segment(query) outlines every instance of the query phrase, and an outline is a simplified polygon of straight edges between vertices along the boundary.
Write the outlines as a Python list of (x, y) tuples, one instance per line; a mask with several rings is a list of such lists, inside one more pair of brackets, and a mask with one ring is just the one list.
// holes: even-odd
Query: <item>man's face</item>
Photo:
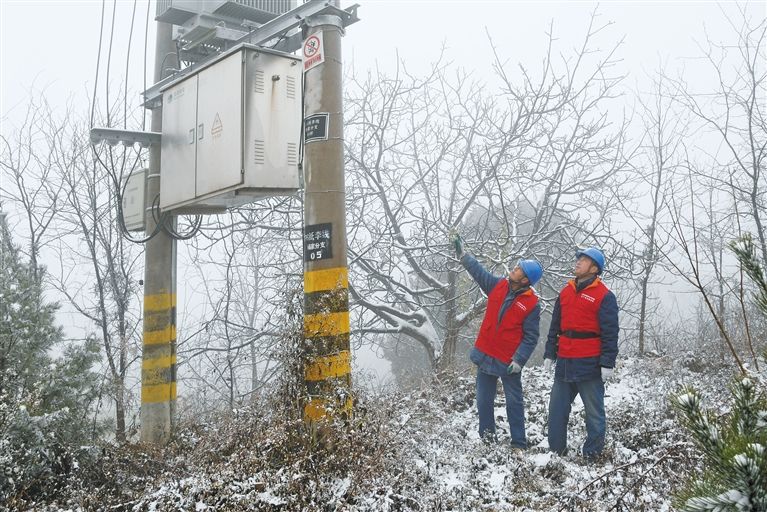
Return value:
[(522, 284), (527, 284), (528, 282), (526, 276), (520, 267), (517, 264), (509, 273), (509, 278), (511, 282)]
[(598, 268), (591, 258), (585, 255), (579, 257), (576, 261), (574, 271), (575, 277), (579, 279), (594, 274), (598, 273)]

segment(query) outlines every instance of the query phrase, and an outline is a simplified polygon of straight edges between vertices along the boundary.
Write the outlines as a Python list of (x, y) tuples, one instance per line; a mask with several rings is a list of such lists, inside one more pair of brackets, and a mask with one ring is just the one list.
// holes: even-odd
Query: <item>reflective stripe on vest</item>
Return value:
[(509, 290), (509, 284), (507, 279), (502, 279), (491, 291), (488, 297), (487, 308), (475, 345), (480, 351), (505, 363), (509, 364), (521, 342), (523, 335), (522, 325), (528, 314), (534, 309), (538, 302), (538, 298), (531, 289), (517, 295), (499, 322), (498, 316)]
[[(560, 331), (557, 356), (564, 358), (576, 358), (595, 357), (601, 355), (601, 339), (599, 335), (601, 331), (599, 320), (599, 311), (602, 301), (609, 290), (597, 277), (595, 281), (580, 291), (576, 291), (576, 285), (572, 279), (560, 292)], [(582, 333), (594, 333), (596, 337), (585, 337)], [(566, 331), (572, 336), (566, 336)]]

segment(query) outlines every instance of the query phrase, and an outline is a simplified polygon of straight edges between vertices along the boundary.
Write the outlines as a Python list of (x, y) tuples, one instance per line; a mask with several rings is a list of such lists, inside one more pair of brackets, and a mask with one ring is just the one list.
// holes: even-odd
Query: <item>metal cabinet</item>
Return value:
[(301, 66), (298, 57), (243, 45), (224, 54), (211, 63), (163, 89), (163, 133), (162, 140), (160, 209), (194, 213), (216, 211), (250, 202), (257, 198), (295, 193), (299, 186), (299, 148), (301, 121)]

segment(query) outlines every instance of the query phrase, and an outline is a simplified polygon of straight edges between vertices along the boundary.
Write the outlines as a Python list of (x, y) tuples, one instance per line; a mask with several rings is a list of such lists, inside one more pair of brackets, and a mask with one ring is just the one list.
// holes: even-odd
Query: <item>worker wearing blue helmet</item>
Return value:
[(457, 257), (488, 298), (485, 314), (475, 344), (470, 353), (470, 360), (477, 365), (476, 394), (479, 423), (479, 436), (487, 442), (495, 438), (495, 422), (494, 405), (498, 377), (502, 381), (506, 402), (506, 410), (510, 431), (512, 448), (523, 449), (527, 448), (524, 417), (524, 405), (521, 376), (522, 370), (537, 344), (539, 333), (540, 308), (537, 295), (532, 287), (542, 277), (543, 268), (536, 260), (520, 259), (507, 276), (496, 276), (487, 271), (475, 258), (464, 251), (460, 238), (456, 234), (453, 239)]
[(544, 356), (544, 368), (549, 369), (554, 360), (556, 365), (549, 406), (548, 440), (550, 449), (563, 456), (567, 451), (567, 429), (572, 402), (579, 394), (584, 405), (587, 437), (581, 451), (585, 457), (591, 459), (601, 454), (605, 445), (606, 422), (604, 406), (604, 384), (612, 374), (618, 352), (618, 309), (616, 297), (605, 285), (599, 276), (604, 272), (605, 256), (599, 248), (591, 247), (576, 253), (575, 279), (569, 281), (560, 293), (554, 306)]

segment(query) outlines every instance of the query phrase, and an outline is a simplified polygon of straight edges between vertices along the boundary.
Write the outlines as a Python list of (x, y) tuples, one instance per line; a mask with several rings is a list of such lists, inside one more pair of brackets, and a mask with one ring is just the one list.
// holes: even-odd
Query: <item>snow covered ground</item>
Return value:
[(552, 377), (539, 367), (524, 369), (529, 450), (518, 453), (510, 449), (502, 392), (497, 395), (496, 414), (500, 437), (496, 444), (486, 445), (478, 438), (473, 376), (441, 379), (410, 393), (393, 392), (361, 399), (353, 427), (330, 442), (335, 446), (317, 455), (301, 446), (298, 424), (281, 421), (265, 409), (240, 411), (225, 420), (184, 425), (175, 445), (156, 453), (127, 450), (110, 455), (105, 471), (114, 481), (97, 489), (74, 491), (60, 503), (43, 505), (40, 510), (71, 510), (101, 508), (115, 510), (357, 510), (362, 511), (431, 510), (546, 510), (653, 511), (672, 510), (673, 493), (701, 463), (700, 454), (676, 420), (667, 395), (691, 383), (713, 400), (707, 405), (720, 408), (729, 398), (727, 386), (732, 370), (690, 365), (669, 358), (620, 360), (615, 378), (607, 386), (608, 439), (603, 459), (589, 464), (576, 453), (585, 436), (580, 399), (576, 399), (570, 423), (570, 454), (562, 458), (548, 452), (545, 431), (548, 398)]

